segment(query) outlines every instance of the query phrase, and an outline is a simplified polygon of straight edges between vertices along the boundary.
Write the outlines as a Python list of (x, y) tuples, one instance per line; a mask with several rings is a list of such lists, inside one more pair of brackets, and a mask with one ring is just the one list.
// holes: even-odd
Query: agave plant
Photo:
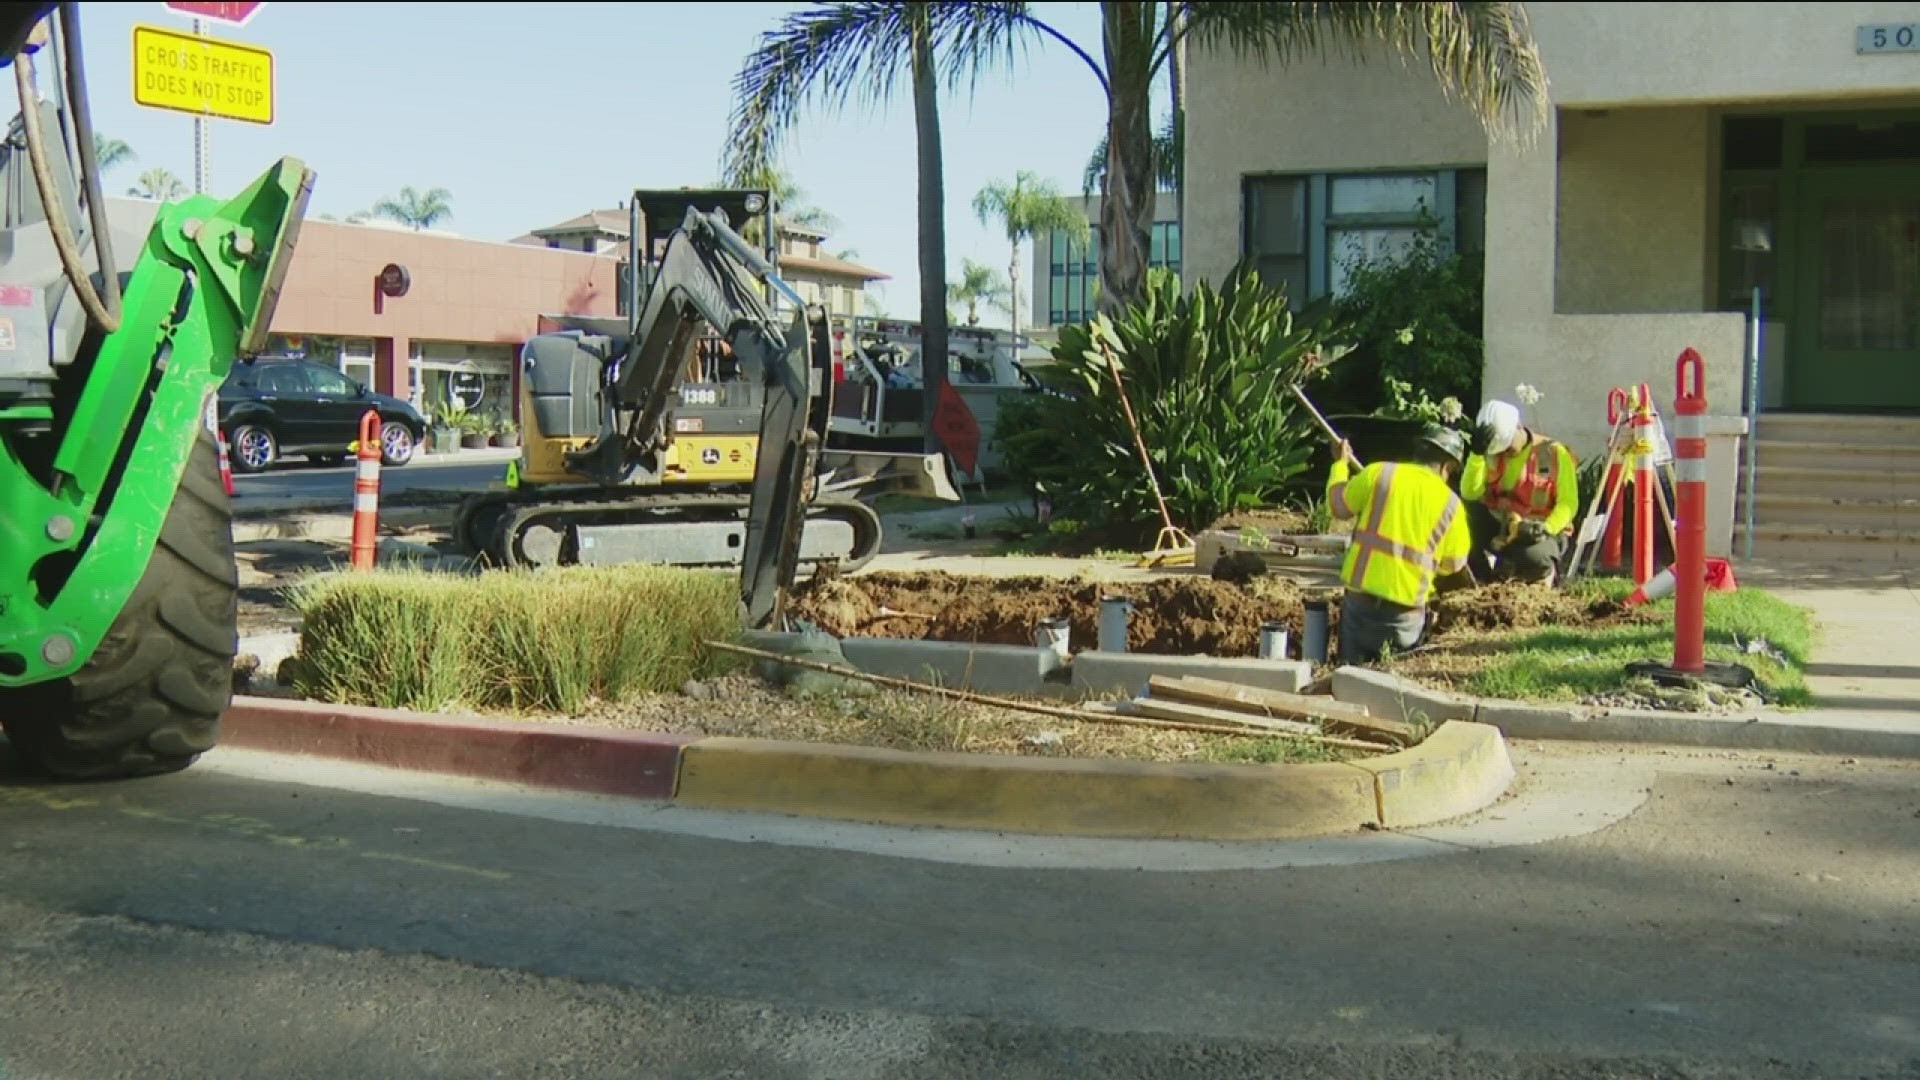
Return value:
[(1036, 373), (1051, 393), (1030, 395), (1004, 406), (996, 435), (1012, 470), (1044, 486), (1062, 506), (1108, 524), (1138, 521), (1158, 526), (1157, 510), (1107, 357), (1111, 354), (1174, 523), (1190, 531), (1206, 527), (1226, 513), (1272, 504), (1313, 459), (1316, 435), (1289, 387), (1308, 375), (1328, 333), (1326, 327), (1297, 324), (1282, 290), (1262, 283), (1249, 264), (1241, 264), (1216, 289), (1202, 280), (1185, 296), (1175, 275), (1161, 269), (1150, 275), (1145, 297), (1116, 319), (1062, 327), (1051, 365)]

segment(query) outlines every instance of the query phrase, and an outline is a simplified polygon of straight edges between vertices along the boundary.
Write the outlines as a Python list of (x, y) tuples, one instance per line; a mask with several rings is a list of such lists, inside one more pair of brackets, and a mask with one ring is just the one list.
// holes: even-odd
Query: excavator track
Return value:
[[(460, 508), (453, 527), (462, 543), (492, 565), (507, 568), (646, 563), (661, 565), (736, 567), (740, 564), (750, 497), (745, 493), (619, 494), (618, 489), (588, 487), (487, 493), (469, 498)], [(857, 570), (878, 554), (883, 534), (880, 518), (870, 506), (852, 499), (819, 499), (808, 505), (799, 561), (805, 567), (833, 560), (845, 571)]]

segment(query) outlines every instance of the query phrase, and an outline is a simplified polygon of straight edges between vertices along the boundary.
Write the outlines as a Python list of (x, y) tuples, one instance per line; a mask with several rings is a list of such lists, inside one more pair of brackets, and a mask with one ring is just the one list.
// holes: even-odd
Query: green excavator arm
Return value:
[(284, 158), (231, 201), (199, 196), (160, 209), (125, 283), (119, 326), (62, 378), (84, 379), (65, 416), (59, 402), (0, 409), (0, 424), (51, 424), (58, 441), (50, 462), (22, 455), (14, 440), (0, 436), (0, 687), (33, 685), (73, 674), (90, 658), (145, 572), (209, 403), (235, 360), (262, 352), (315, 178), (297, 159)]

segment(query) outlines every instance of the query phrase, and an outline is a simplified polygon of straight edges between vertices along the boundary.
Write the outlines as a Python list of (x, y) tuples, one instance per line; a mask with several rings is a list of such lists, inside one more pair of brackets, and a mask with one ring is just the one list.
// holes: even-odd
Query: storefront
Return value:
[[(429, 415), (458, 395), (480, 414), (515, 419), (515, 360), (520, 346), (537, 332), (541, 314), (619, 315), (618, 257), (467, 238), (373, 223), (356, 225), (310, 219), (304, 222), (272, 326), (271, 349), (281, 355), (301, 355), (327, 364), (378, 392), (408, 399)], [(108, 199), (117, 228), (146, 231), (159, 204), (140, 199)]]

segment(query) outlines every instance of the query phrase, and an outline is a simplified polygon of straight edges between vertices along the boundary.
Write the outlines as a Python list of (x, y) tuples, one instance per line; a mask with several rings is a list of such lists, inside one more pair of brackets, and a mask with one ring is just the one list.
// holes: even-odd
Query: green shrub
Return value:
[(1484, 355), (1483, 332), (1484, 270), (1481, 256), (1453, 252), (1429, 217), (1408, 252), (1396, 258), (1351, 262), (1347, 267), (1348, 292), (1332, 305), (1333, 321), (1343, 327), (1355, 350), (1338, 364), (1316, 392), (1316, 403), (1329, 412), (1436, 418), (1427, 412), (1451, 396), (1470, 419), (1479, 407)]
[(1152, 272), (1144, 300), (1117, 320), (1061, 327), (1052, 365), (1035, 371), (1046, 391), (1003, 403), (995, 437), (1010, 471), (1049, 493), (1057, 510), (1098, 524), (1136, 523), (1159, 526), (1156, 506), (1113, 381), (1096, 341), (1105, 339), (1114, 351), (1146, 448), (1176, 524), (1191, 530), (1207, 526), (1225, 513), (1269, 505), (1309, 463), (1316, 433), (1288, 389), (1322, 341), (1320, 329), (1297, 326), (1281, 290), (1269, 287), (1245, 264), (1235, 269), (1217, 291), (1202, 280), (1185, 296), (1176, 277), (1165, 271)]
[(475, 577), (397, 570), (319, 575), (294, 588), (292, 602), (303, 618), (295, 688), (311, 697), (335, 703), (432, 711), (458, 707), (577, 713), (591, 700), (627, 701), (641, 694), (668, 691), (732, 665), (699, 644), (704, 639), (730, 639), (737, 631), (737, 579), (732, 575), (641, 566), (490, 573)]

